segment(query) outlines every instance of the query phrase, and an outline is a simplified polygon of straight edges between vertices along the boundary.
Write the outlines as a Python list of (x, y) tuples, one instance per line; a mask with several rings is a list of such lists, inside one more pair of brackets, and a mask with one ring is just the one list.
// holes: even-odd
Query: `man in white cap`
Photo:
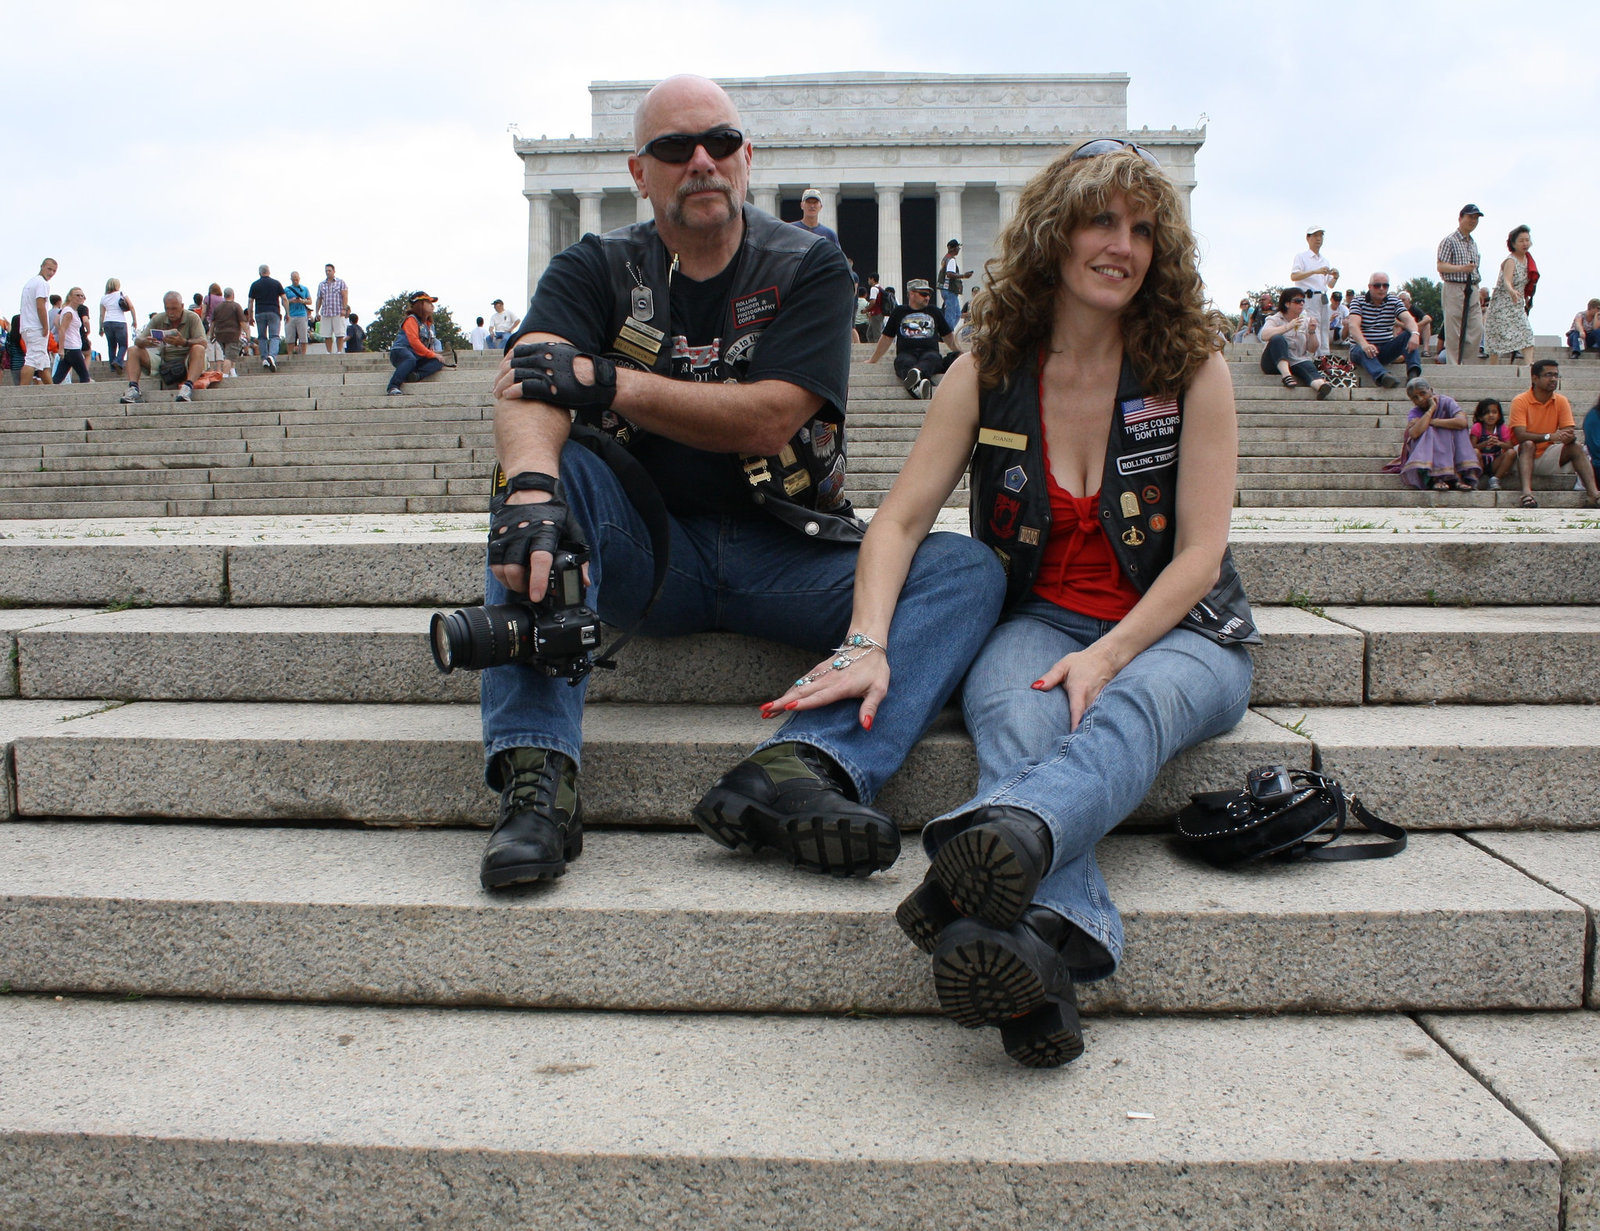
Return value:
[(822, 195), (817, 188), (808, 188), (801, 196), (802, 219), (793, 224), (830, 240), (835, 246), (842, 247), (835, 231), (820, 222), (820, 216), (822, 205)]
[(1329, 295), (1336, 284), (1340, 272), (1320, 255), (1324, 237), (1324, 228), (1315, 225), (1307, 229), (1307, 248), (1294, 259), (1290, 280), (1294, 286), (1306, 294), (1306, 314), (1317, 321), (1319, 348), (1316, 354), (1318, 358), (1329, 354), (1329, 320), (1330, 316)]

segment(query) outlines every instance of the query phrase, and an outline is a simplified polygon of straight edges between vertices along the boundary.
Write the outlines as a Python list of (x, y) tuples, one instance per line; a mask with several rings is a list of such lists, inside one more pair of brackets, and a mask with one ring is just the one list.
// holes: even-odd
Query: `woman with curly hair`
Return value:
[(866, 652), (884, 640), (909, 561), (969, 464), (972, 532), (993, 547), (1007, 572), (1007, 611), (966, 676), (962, 706), (980, 763), (977, 794), (924, 829), (929, 877), (896, 911), (903, 930), (932, 957), (935, 988), (945, 1013), (964, 1026), (999, 1025), (1006, 1052), (1026, 1066), (1060, 1066), (1083, 1051), (1073, 983), (1107, 977), (1120, 961), (1124, 932), (1093, 854), (1096, 842), (1133, 811), (1171, 756), (1238, 723), (1249, 697), (1253, 666), (1244, 645), (1260, 640), (1226, 547), (1237, 462), (1237, 426), (1220, 316), (1207, 309), (1192, 235), (1177, 191), (1148, 152), (1116, 139), (1088, 141), (1059, 157), (1026, 185), (973, 305), (974, 342), (941, 383), (909, 459), (871, 525), (857, 568), (852, 632), (865, 649), (816, 668), (768, 708), (774, 714), (859, 696), (865, 724), (891, 687), (886, 654)]

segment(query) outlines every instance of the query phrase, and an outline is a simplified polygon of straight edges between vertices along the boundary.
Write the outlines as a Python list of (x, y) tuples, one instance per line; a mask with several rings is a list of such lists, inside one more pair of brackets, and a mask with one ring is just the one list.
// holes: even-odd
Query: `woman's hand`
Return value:
[(1037, 690), (1047, 690), (1059, 686), (1064, 687), (1068, 696), (1071, 732), (1076, 731), (1085, 712), (1120, 669), (1109, 654), (1096, 643), (1084, 650), (1067, 655), (1059, 660), (1031, 686)]
[(761, 716), (768, 719), (778, 717), (792, 711), (813, 709), (853, 697), (863, 697), (858, 718), (863, 729), (870, 731), (877, 710), (888, 690), (890, 677), (889, 665), (885, 653), (873, 650), (843, 669), (827, 669), (839, 658), (838, 654), (831, 655), (811, 669), (804, 678), (812, 682), (802, 684), (797, 681), (783, 695), (761, 706)]

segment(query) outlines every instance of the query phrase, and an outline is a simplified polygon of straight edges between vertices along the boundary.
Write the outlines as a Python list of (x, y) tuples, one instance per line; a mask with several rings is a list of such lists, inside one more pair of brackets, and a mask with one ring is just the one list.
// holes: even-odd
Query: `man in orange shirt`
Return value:
[(1533, 474), (1552, 477), (1575, 471), (1582, 481), (1591, 507), (1600, 507), (1600, 490), (1597, 486), (1594, 469), (1583, 445), (1579, 442), (1570, 401), (1556, 391), (1559, 383), (1559, 366), (1556, 360), (1543, 359), (1532, 364), (1532, 388), (1513, 399), (1510, 420), (1512, 436), (1518, 447), (1518, 462), (1522, 491), (1520, 503), (1524, 507), (1539, 507), (1530, 489)]

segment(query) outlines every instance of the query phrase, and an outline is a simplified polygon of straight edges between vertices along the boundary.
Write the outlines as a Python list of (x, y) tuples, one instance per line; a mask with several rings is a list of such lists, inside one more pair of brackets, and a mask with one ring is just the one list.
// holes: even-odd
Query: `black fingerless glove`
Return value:
[[(544, 342), (515, 346), (511, 356), (511, 374), (520, 383), (523, 398), (542, 402), (579, 412), (600, 412), (610, 409), (616, 393), (616, 369), (614, 364), (604, 358), (586, 353), (567, 343)], [(573, 373), (573, 362), (581, 357), (590, 360), (594, 370), (594, 384), (582, 384)]]
[[(542, 551), (554, 555), (564, 540), (570, 542), (576, 537), (568, 529), (568, 509), (561, 497), (559, 482), (551, 476), (536, 472), (523, 472), (511, 477), (504, 491), (490, 501), (491, 522), (489, 532), (488, 561), (491, 566), (506, 565), (527, 568), (531, 554)], [(515, 491), (536, 490), (550, 492), (553, 498), (549, 502), (508, 504), (505, 497)]]

